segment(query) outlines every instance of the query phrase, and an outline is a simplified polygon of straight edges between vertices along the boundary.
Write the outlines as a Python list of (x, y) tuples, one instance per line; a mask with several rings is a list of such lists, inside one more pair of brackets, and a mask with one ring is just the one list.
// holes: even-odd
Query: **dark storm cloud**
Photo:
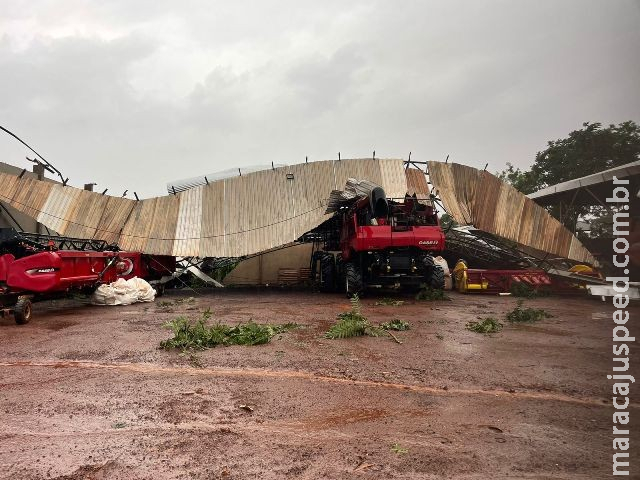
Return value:
[[(126, 188), (147, 195), (160, 194), (166, 181), (244, 165), (300, 162), (307, 155), (314, 159), (369, 155), (374, 148), (379, 156), (405, 157), (411, 149), (415, 158), (442, 159), (447, 153), (457, 162), (498, 170), (508, 161), (527, 167), (549, 139), (562, 137), (585, 121), (619, 122), (629, 119), (640, 120), (640, 64), (636, 58), (640, 42), (640, 8), (633, 2), (564, 1), (558, 2), (307, 2), (293, 1), (271, 2), (100, 2), (69, 0), (61, 2), (4, 2), (0, 8), (0, 122), (23, 137), (67, 174), (75, 186), (92, 180), (116, 193)], [(8, 138), (0, 138), (0, 160), (25, 166), (24, 149)]]

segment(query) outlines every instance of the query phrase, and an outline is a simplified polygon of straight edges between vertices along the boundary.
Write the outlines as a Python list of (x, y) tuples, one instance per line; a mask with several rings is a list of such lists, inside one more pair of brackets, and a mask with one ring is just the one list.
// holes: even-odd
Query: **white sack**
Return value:
[(448, 262), (441, 256), (437, 256), (433, 258), (434, 262), (434, 264), (439, 266), (443, 269), (445, 277), (446, 276), (450, 276), (450, 271), (448, 266)]
[(448, 262), (441, 256), (435, 256), (434, 259), (434, 264), (439, 266), (443, 269), (445, 278), (445, 290), (452, 290), (453, 284), (451, 274), (448, 266)]
[(146, 280), (134, 277), (128, 280), (125, 280), (121, 278), (110, 284), (104, 284), (99, 286), (93, 294), (91, 298), (91, 303), (97, 305), (127, 305), (138, 302), (152, 302), (155, 298), (156, 292)]

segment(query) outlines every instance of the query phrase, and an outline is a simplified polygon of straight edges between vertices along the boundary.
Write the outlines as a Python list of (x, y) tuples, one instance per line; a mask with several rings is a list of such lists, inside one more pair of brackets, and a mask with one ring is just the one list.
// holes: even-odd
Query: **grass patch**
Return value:
[(503, 325), (494, 318), (492, 317), (488, 317), (479, 322), (468, 322), (466, 325), (466, 329), (479, 333), (486, 334), (491, 333), (495, 333), (499, 331), (503, 328)]
[(405, 331), (410, 329), (410, 324), (404, 320), (394, 319), (389, 322), (384, 323), (379, 326), (384, 330)]
[(399, 306), (405, 303), (404, 302), (404, 301), (391, 298), (387, 297), (385, 297), (375, 303), (376, 306)]
[(173, 337), (160, 343), (161, 348), (167, 349), (196, 350), (201, 350), (218, 346), (239, 345), (258, 345), (268, 343), (276, 335), (297, 327), (297, 324), (290, 323), (281, 325), (257, 324), (252, 321), (232, 326), (220, 323), (210, 325), (206, 322), (212, 314), (208, 308), (203, 314), (201, 318), (194, 322), (184, 317), (179, 317), (162, 325), (172, 331)]
[(543, 309), (523, 308), (523, 300), (519, 300), (515, 309), (508, 313), (506, 317), (509, 322), (516, 323), (531, 323), (536, 322), (545, 318), (554, 317)]
[(428, 301), (447, 300), (451, 299), (446, 295), (444, 290), (440, 289), (434, 289), (425, 286), (418, 292), (415, 298), (417, 300)]

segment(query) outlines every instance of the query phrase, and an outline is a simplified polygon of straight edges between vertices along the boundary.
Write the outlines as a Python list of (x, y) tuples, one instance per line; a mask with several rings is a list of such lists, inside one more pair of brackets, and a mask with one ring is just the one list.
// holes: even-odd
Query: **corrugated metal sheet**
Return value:
[[(173, 195), (137, 201), (109, 196), (8, 174), (0, 174), (0, 199), (63, 235), (97, 238), (120, 244), (121, 248), (165, 255), (233, 257), (253, 254), (289, 243), (329, 218), (325, 213), (330, 192), (343, 188), (349, 177), (380, 184), (389, 197), (404, 197), (406, 192), (427, 195), (430, 191), (421, 171), (405, 168), (402, 159), (370, 159), (314, 162), (266, 170), (212, 182)], [(579, 261), (593, 263), (593, 257), (575, 237), (538, 205), (492, 175), (464, 165), (429, 162), (430, 179), (449, 211), (457, 221), (536, 249)]]
[(407, 189), (407, 193), (411, 195), (415, 194), (419, 197), (429, 197), (430, 191), (424, 172), (415, 168), (407, 168), (405, 172)]
[(479, 229), (535, 249), (580, 262), (593, 263), (594, 259), (592, 255), (573, 234), (541, 207), (511, 186), (503, 182), (490, 173), (454, 163), (428, 162), (430, 181), (437, 190), (448, 212), (461, 224), (472, 225)]
[(167, 255), (235, 257), (256, 253), (291, 242), (329, 218), (324, 213), (330, 192), (337, 187), (342, 188), (349, 177), (367, 179), (382, 185), (390, 196), (403, 196), (406, 191), (403, 161), (390, 159), (356, 159), (350, 160), (314, 162), (265, 170), (219, 180), (172, 195), (138, 201), (104, 195), (5, 174), (0, 174), (0, 199), (63, 235), (98, 238), (119, 244), (122, 248)]

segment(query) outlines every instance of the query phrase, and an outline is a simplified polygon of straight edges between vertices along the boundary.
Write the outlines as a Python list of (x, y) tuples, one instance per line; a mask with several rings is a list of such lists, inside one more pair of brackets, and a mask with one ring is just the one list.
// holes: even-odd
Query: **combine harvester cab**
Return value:
[(367, 195), (338, 210), (329, 224), (329, 231), (324, 233), (326, 240), (321, 251), (315, 252), (312, 261), (312, 272), (316, 272), (319, 261), (320, 285), (323, 291), (343, 290), (349, 296), (363, 293), (367, 288), (400, 287), (418, 287), (423, 284), (435, 289), (444, 289), (444, 270), (433, 258), (444, 250), (445, 237), (439, 223), (435, 209), (430, 199), (407, 196), (403, 198), (386, 198), (384, 190), (376, 185)]

